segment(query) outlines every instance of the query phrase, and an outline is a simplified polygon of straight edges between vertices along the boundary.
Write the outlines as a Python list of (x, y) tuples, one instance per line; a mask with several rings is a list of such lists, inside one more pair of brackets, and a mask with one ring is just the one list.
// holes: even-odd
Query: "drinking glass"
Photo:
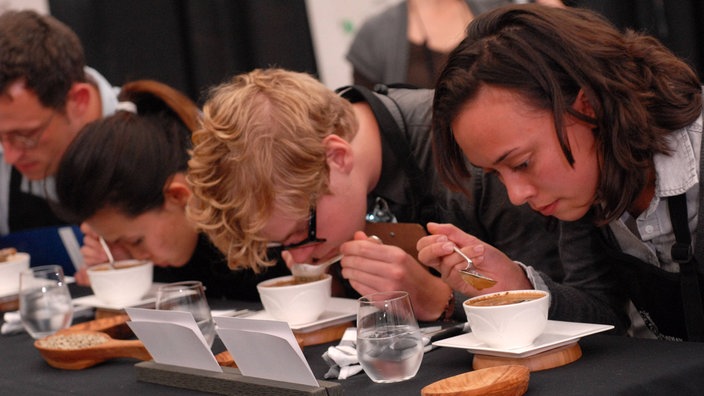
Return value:
[(19, 306), (20, 318), (25, 329), (33, 338), (37, 339), (45, 337), (70, 326), (73, 316), (73, 308), (70, 293), (66, 284), (62, 267), (58, 265), (47, 265), (30, 268), (20, 273)]
[(158, 287), (156, 294), (156, 309), (163, 310), (172, 310), (188, 312), (192, 314), (206, 341), (208, 346), (212, 346), (216, 334), (214, 322), (212, 318), (210, 308), (206, 299), (203, 284), (199, 281), (184, 281), (180, 282), (171, 283)]
[(371, 294), (360, 298), (357, 319), (357, 353), (359, 361), (365, 372), (374, 382), (383, 383), (397, 382), (413, 378), (419, 369), (423, 356), (423, 344), (420, 330), (414, 315), (408, 293), (401, 291), (392, 291)]

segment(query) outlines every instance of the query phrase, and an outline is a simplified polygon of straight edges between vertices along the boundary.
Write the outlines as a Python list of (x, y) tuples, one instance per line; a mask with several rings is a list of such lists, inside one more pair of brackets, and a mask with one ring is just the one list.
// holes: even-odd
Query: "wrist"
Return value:
[(450, 295), (443, 310), (439, 316), (435, 321), (448, 322), (452, 321), (455, 308), (455, 295), (452, 289), (450, 289)]

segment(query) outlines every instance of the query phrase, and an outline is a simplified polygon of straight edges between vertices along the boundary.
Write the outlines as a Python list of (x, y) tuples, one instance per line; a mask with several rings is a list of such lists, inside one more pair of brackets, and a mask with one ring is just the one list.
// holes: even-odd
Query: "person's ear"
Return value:
[(331, 170), (336, 170), (345, 173), (351, 173), (353, 166), (353, 160), (352, 147), (348, 142), (338, 135), (333, 134), (324, 138), (323, 142), (325, 146), (328, 165)]
[(78, 124), (83, 125), (100, 117), (100, 114), (92, 114), (96, 112), (94, 108), (95, 106), (91, 104), (94, 88), (88, 83), (74, 83), (67, 94), (66, 109), (67, 115), (70, 120), (77, 121)]
[(192, 193), (189, 187), (186, 183), (184, 178), (176, 176), (168, 181), (164, 191), (165, 201), (168, 203), (173, 203), (185, 207), (192, 194)]
[(580, 113), (592, 118), (596, 118), (596, 113), (588, 97), (583, 88), (579, 92), (573, 104), (573, 108)]

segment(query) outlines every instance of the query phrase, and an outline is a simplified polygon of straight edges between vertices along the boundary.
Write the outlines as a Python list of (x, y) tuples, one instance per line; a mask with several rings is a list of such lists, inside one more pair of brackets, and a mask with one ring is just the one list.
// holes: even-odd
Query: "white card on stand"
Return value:
[(214, 317), (217, 327), (217, 333), (231, 355), (242, 375), (272, 380), (318, 387), (318, 382), (311, 370), (295, 337), (287, 322), (270, 320), (254, 320), (243, 318), (221, 317)]
[(138, 338), (142, 341), (156, 363), (178, 366), (217, 372), (223, 372), (206, 342), (191, 313), (187, 312), (146, 309), (140, 308), (125, 308), (131, 320), (127, 323)]

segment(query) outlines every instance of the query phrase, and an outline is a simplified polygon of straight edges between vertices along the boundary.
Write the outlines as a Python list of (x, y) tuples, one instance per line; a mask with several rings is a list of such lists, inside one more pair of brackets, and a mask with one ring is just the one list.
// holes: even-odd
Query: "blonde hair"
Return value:
[(256, 70), (235, 77), (211, 90), (204, 106), (202, 126), (192, 135), (194, 147), (187, 178), (193, 189), (193, 198), (188, 210), (189, 215), (227, 257), (230, 268), (249, 267), (256, 271), (273, 264), (266, 254), (268, 241), (260, 235), (275, 207), (291, 214), (292, 218), (305, 218), (320, 196), (328, 192), (329, 175), (323, 139), (333, 133), (349, 141), (354, 137), (358, 126), (351, 104), (334, 93), (310, 75), (273, 68)]

